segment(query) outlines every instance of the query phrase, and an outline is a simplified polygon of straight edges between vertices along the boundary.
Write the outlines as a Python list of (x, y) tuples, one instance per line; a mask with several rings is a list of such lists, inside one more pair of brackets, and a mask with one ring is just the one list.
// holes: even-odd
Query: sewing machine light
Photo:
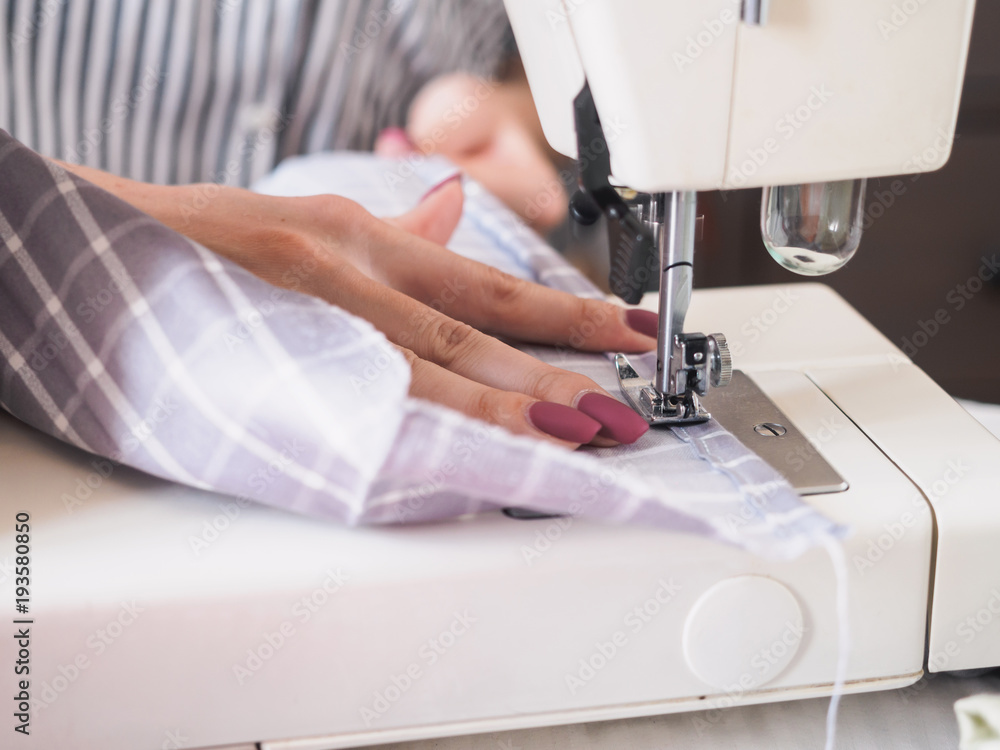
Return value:
[(764, 188), (761, 212), (761, 230), (764, 243), (771, 256), (783, 267), (796, 273), (810, 276), (828, 274), (844, 266), (856, 252), (861, 240), (866, 179), (769, 187)]

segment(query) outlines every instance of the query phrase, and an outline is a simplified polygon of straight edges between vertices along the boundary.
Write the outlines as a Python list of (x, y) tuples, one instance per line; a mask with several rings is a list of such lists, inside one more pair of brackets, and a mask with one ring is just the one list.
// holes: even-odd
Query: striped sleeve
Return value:
[(501, 0), (63, 0), (0, 0), (0, 127), (40, 153), (140, 180), (162, 183), (213, 182), (246, 186), (273, 168), (285, 156), (334, 149), (368, 150), (383, 127), (404, 124), (408, 106), (421, 87), (434, 76), (458, 70), (490, 76), (511, 49), (511, 36)]

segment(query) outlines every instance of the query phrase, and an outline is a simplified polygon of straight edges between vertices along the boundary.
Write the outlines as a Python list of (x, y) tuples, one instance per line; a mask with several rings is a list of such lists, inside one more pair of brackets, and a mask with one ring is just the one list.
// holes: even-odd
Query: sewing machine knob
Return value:
[(602, 209), (590, 194), (583, 190), (577, 190), (570, 199), (569, 206), (569, 210), (572, 217), (577, 223), (583, 226), (590, 226), (596, 223), (600, 218), (602, 214)]
[(713, 387), (723, 387), (729, 384), (732, 378), (732, 359), (725, 335), (720, 333), (707, 336), (711, 361), (711, 367), (710, 382)]

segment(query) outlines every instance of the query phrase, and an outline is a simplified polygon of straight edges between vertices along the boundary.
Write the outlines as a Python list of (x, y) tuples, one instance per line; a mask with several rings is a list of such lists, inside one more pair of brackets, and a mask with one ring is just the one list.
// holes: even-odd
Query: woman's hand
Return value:
[(592, 379), (548, 365), (499, 341), (495, 336), (591, 351), (644, 351), (655, 347), (656, 315), (642, 311), (628, 311), (607, 302), (583, 299), (518, 279), (443, 248), (462, 213), (462, 183), (455, 178), (434, 189), (412, 212), (392, 220), (380, 220), (349, 199), (332, 196), (293, 198), (266, 196), (239, 189), (213, 187), (214, 198), (200, 212), (189, 209), (202, 186), (165, 187), (136, 183), (82, 167), (66, 165), (69, 169), (101, 185), (176, 230), (241, 265), (276, 286), (286, 286), (290, 268), (315, 267), (305, 279), (295, 274), (296, 290), (317, 296), (371, 322), (407, 356), (412, 368), (411, 394), (452, 408), (517, 433), (548, 439), (570, 447), (585, 443), (633, 442), (646, 431), (646, 423), (628, 408), (611, 398)]

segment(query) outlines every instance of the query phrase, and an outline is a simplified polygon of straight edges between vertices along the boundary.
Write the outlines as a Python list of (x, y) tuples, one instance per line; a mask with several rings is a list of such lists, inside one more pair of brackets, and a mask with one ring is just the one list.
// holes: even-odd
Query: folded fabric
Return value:
[[(21, 420), (88, 451), (181, 483), (262, 499), (277, 498), (288, 508), (317, 495), (347, 519), (360, 514), (359, 501), (382, 465), (400, 425), (409, 376), (405, 363), (370, 325), (312, 297), (274, 287), (191, 242), (109, 194), (49, 163), (0, 132), (0, 403)], [(360, 400), (357, 383), (364, 382), (372, 362), (384, 373), (379, 401)]]
[[(272, 286), (170, 230), (107, 193), (45, 161), (0, 132), (0, 405), (27, 423), (83, 449), (172, 480), (350, 524), (430, 521), (510, 506), (618, 522), (643, 523), (722, 539), (771, 556), (792, 556), (840, 529), (802, 503), (780, 476), (714, 422), (681, 430), (652, 432), (630, 447), (572, 452), (492, 427), (408, 396), (409, 374), (405, 361), (370, 324), (320, 300)], [(367, 155), (341, 154), (294, 160), (261, 187), (269, 192), (337, 192), (361, 201), (380, 214), (401, 213), (452, 167), (443, 161), (387, 162)], [(590, 284), (479, 186), (469, 182), (466, 212), (451, 248), (520, 275), (584, 294), (596, 294)], [(610, 367), (602, 356), (544, 351), (561, 366), (585, 370), (614, 393)]]
[(958, 722), (960, 734), (960, 750), (1000, 750), (1000, 694), (979, 694), (957, 701), (954, 707)]

